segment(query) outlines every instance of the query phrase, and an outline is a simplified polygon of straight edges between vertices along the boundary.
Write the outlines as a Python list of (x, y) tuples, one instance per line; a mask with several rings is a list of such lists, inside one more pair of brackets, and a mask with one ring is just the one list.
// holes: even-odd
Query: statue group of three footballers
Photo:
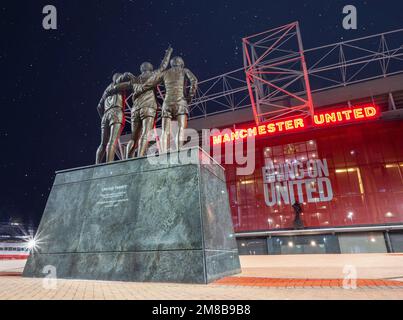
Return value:
[[(127, 72), (123, 74), (113, 74), (113, 81), (106, 89), (98, 105), (98, 112), (101, 118), (101, 142), (96, 155), (96, 164), (114, 161), (116, 147), (125, 123), (124, 111), (125, 107), (125, 98), (128, 94), (132, 94), (131, 125), (132, 135), (126, 151), (127, 158), (140, 157), (145, 156), (147, 151), (150, 131), (153, 130), (158, 107), (157, 92), (158, 86), (163, 83), (165, 90), (165, 94), (161, 112), (162, 124), (162, 134), (160, 138), (160, 153), (168, 152), (170, 148), (171, 120), (178, 120), (178, 132), (175, 138), (175, 144), (179, 150), (184, 144), (184, 131), (187, 126), (188, 106), (197, 91), (197, 80), (193, 73), (184, 66), (184, 60), (180, 57), (171, 58), (173, 48), (169, 47), (159, 68), (155, 71), (152, 64), (148, 62), (142, 63), (140, 67), (141, 74), (137, 76)], [(186, 84), (189, 80), (189, 88)], [(169, 63), (171, 67), (167, 70)]]

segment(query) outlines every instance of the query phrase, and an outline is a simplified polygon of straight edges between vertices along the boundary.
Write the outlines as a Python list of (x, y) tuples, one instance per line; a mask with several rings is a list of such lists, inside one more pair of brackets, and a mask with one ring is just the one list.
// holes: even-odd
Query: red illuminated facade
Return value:
[[(403, 252), (403, 77), (401, 65), (394, 69), (392, 52), (400, 53), (401, 45), (392, 51), (386, 39), (393, 36), (393, 32), (311, 49), (304, 49), (298, 23), (293, 23), (243, 38), (244, 69), (246, 81), (234, 82), (236, 71), (205, 81), (201, 98), (193, 105), (194, 115), (188, 126), (197, 130), (210, 129), (210, 145), (206, 146), (204, 136), (202, 143), (225, 168), (231, 210), (240, 254), (291, 254)], [(294, 202), (301, 202), (303, 226), (295, 221)], [(224, 91), (212, 92), (221, 81)], [(240, 174), (239, 168), (248, 169), (248, 176)], [(248, 105), (242, 93), (246, 90), (249, 94)], [(196, 114), (200, 110), (202, 115)]]
[[(303, 171), (307, 172), (307, 163), (326, 162), (327, 166), (324, 174), (308, 174), (300, 180), (302, 192), (298, 193), (298, 186), (294, 186), (294, 198), (303, 204), (304, 212), (302, 216), (306, 228), (322, 228), (364, 225), (394, 224), (403, 222), (403, 157), (402, 120), (388, 121), (380, 121), (324, 128), (316, 128), (293, 134), (275, 136), (256, 140), (255, 157), (255, 172), (249, 176), (236, 176), (236, 165), (225, 165), (231, 209), (236, 232), (260, 231), (293, 228), (294, 213), (290, 197), (290, 186), (286, 186), (287, 190), (282, 193), (277, 191), (291, 181), (298, 181), (297, 177), (286, 176), (283, 172), (278, 172), (271, 183), (265, 177), (265, 169), (275, 166), (280, 171), (288, 164), (299, 163)], [(318, 178), (327, 178), (330, 184), (322, 188), (324, 193), (321, 198)], [(273, 202), (273, 195), (278, 200)], [(307, 189), (306, 183), (310, 184)]]
[[(241, 116), (238, 122), (217, 117), (193, 123), (205, 129), (215, 122), (217, 130), (211, 130), (211, 150), (214, 155), (214, 148), (221, 149), (221, 164), (225, 167), (230, 206), (240, 254), (299, 254), (403, 252), (403, 90), (393, 92), (393, 105), (388, 98), (392, 95), (380, 94), (371, 98), (358, 98), (354, 101), (337, 103), (338, 96), (332, 90), (327, 95), (334, 103), (327, 106), (316, 108), (313, 117), (298, 116), (255, 123), (252, 116), (246, 121)], [(235, 144), (242, 145), (244, 157), (251, 137), (253, 141), (254, 171), (247, 176), (237, 174), (237, 169), (246, 166), (237, 164)], [(302, 203), (303, 229), (295, 229), (295, 213), (292, 206), (296, 202)], [(228, 163), (228, 152), (234, 154), (233, 163)], [(360, 91), (354, 91), (355, 96), (359, 96)]]

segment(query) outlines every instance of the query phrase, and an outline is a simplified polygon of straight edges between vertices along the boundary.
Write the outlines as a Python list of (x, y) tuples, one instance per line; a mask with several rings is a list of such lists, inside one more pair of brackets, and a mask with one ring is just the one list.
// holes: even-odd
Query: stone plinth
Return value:
[(196, 283), (208, 283), (221, 277), (241, 272), (233, 229), (223, 168), (212, 161), (210, 157), (199, 148), (192, 148), (178, 153), (130, 160), (57, 172), (55, 180), (38, 231), (39, 248), (30, 257), (23, 273), (24, 277), (43, 277), (44, 266), (55, 266), (58, 278), (133, 281)]

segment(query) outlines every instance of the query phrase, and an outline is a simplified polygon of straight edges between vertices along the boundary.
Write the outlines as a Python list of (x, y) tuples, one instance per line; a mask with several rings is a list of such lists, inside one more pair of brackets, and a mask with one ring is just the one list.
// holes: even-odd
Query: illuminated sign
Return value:
[(360, 121), (373, 119), (379, 117), (380, 113), (379, 109), (376, 107), (371, 105), (371, 106), (358, 107), (345, 109), (340, 109), (316, 113), (313, 118), (315, 127), (316, 126), (331, 125), (336, 124), (340, 124)]
[(299, 117), (290, 119), (273, 121), (262, 125), (233, 130), (227, 129), (217, 134), (212, 134), (213, 145), (217, 145), (221, 144), (245, 139), (249, 137), (260, 137), (293, 132), (312, 126), (317, 127), (337, 125), (375, 119), (379, 118), (380, 114), (379, 108), (373, 105), (365, 106), (339, 109), (323, 111), (315, 114), (313, 118), (313, 123), (309, 122), (308, 118)]
[(331, 182), (329, 178), (329, 169), (326, 159), (312, 159), (305, 161), (295, 161), (279, 164), (274, 163), (271, 159), (266, 159), (266, 165), (263, 169), (264, 197), (266, 205), (270, 207), (283, 204), (292, 205), (295, 201), (312, 203), (327, 202), (333, 200), (333, 192)]
[(226, 130), (222, 134), (218, 135), (213, 135), (213, 143), (214, 145), (233, 141), (240, 140), (250, 137), (263, 136), (294, 131), (298, 129), (306, 128), (306, 122), (304, 118), (294, 118), (292, 119), (284, 120), (280, 120), (266, 124), (258, 126), (251, 127), (243, 129), (238, 129), (234, 131)]

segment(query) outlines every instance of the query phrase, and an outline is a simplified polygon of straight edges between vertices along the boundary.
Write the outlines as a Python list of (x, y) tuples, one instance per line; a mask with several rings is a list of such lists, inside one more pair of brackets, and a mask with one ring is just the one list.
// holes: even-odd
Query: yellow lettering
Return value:
[(318, 125), (323, 124), (324, 124), (324, 116), (322, 113), (321, 115), (317, 116), (319, 115), (314, 115), (314, 123)]
[(292, 120), (287, 120), (289, 121), (285, 121), (285, 128), (286, 130), (290, 130), (294, 129), (293, 122)]
[(218, 136), (213, 136), (213, 143), (214, 145), (219, 144), (223, 143), (222, 142), (222, 136), (220, 135)]
[(351, 115), (352, 111), (350, 110), (345, 110), (347, 111), (342, 111), (342, 113), (345, 117), (346, 120), (350, 120), (351, 119)]
[(365, 108), (365, 113), (366, 117), (371, 118), (369, 117), (373, 117), (377, 115), (377, 109), (373, 107), (369, 107)]
[(270, 133), (274, 133), (276, 130), (275, 125), (272, 123), (271, 123), (267, 125), (268, 132)]
[(257, 134), (257, 128), (255, 127), (253, 128), (249, 128), (248, 131), (248, 135), (251, 136), (256, 136)]
[(300, 127), (302, 128), (305, 127), (304, 120), (302, 119), (295, 119), (294, 122), (294, 126), (296, 129)]
[(278, 129), (280, 132), (283, 131), (284, 122), (280, 121), (282, 122), (277, 122), (276, 125), (278, 128)]
[(238, 140), (239, 138), (239, 133), (237, 130), (236, 132), (232, 132), (231, 135), (232, 142), (234, 140)]
[(230, 142), (231, 140), (229, 135), (228, 134), (224, 134), (223, 141), (223, 143)]
[(247, 130), (243, 129), (239, 131), (239, 135), (241, 139), (242, 137), (242, 139), (247, 137)]
[(359, 119), (364, 118), (363, 109), (361, 108), (359, 109), (354, 109), (354, 115), (356, 119)]
[(330, 113), (332, 114), (325, 114), (326, 123), (335, 122), (336, 122), (336, 114), (334, 113)]

